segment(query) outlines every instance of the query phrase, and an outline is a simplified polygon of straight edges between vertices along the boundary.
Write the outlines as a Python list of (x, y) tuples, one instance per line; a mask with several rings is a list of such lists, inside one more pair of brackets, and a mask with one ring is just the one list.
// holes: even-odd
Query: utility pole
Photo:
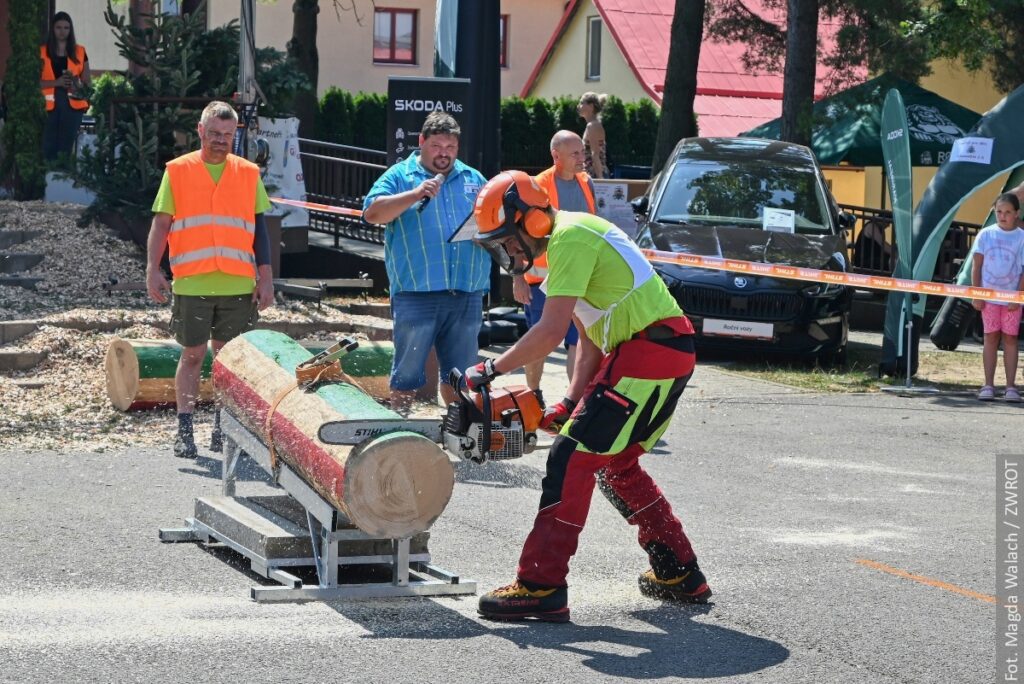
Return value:
[(238, 87), (235, 98), (240, 111), (239, 129), (235, 139), (234, 154), (248, 159), (248, 132), (251, 126), (256, 120), (257, 110), (262, 94), (255, 79), (255, 30), (253, 0), (241, 0), (240, 18), (239, 65)]

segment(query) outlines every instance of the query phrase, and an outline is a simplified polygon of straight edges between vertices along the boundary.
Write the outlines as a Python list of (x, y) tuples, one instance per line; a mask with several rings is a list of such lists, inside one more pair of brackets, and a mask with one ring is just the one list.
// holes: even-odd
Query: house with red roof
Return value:
[[(564, 95), (575, 96), (590, 91), (617, 96), (627, 102), (648, 98), (661, 106), (670, 42), (670, 33), (675, 4), (674, 0), (570, 0), (558, 25), (521, 91), (521, 96), (555, 97)], [(744, 67), (742, 57), (746, 45), (736, 42), (717, 42), (705, 36), (700, 52), (697, 93), (694, 105), (698, 118), (699, 133), (703, 136), (732, 136), (781, 116), (783, 81), (782, 72), (751, 72)], [(785, 24), (785, 14), (764, 8), (762, 0), (746, 0), (746, 6), (764, 18), (781, 26)], [(819, 63), (816, 100), (828, 94), (829, 70)], [(823, 23), (818, 34), (826, 49), (838, 29), (837, 25)], [(867, 78), (866, 71), (852, 79), (856, 83)]]

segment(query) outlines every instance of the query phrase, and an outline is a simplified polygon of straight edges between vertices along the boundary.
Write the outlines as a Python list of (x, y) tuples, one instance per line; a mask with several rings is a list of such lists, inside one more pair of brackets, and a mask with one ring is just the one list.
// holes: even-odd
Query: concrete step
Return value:
[(0, 350), (0, 372), (8, 372), (28, 370), (36, 366), (47, 358), (48, 352), (44, 351), (36, 352), (17, 349), (7, 349), (5, 350)]
[(22, 273), (30, 270), (40, 263), (46, 256), (42, 254), (30, 253), (10, 253), (6, 254), (0, 254), (0, 273), (7, 274)]
[(43, 278), (18, 276), (0, 276), (0, 286), (19, 287), (30, 290), (35, 290), (38, 283), (42, 282)]
[(5, 250), (15, 245), (27, 242), (41, 235), (43, 231), (15, 230), (0, 230), (0, 250)]
[(39, 323), (35, 321), (17, 320), (12, 321), (0, 321), (0, 346), (9, 344), (35, 331), (39, 328)]
[(346, 307), (347, 311), (355, 315), (368, 315), (391, 320), (391, 308), (389, 303), (354, 303)]

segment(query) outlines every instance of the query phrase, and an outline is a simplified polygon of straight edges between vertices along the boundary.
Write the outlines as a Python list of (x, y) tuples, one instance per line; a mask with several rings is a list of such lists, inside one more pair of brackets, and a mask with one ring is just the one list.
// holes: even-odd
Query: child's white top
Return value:
[(1020, 280), (1024, 266), (1024, 229), (1019, 228), (1009, 231), (1004, 230), (997, 225), (984, 227), (976, 239), (977, 252), (984, 256), (981, 278), (981, 286), (987, 288), (1015, 291), (1019, 290)]

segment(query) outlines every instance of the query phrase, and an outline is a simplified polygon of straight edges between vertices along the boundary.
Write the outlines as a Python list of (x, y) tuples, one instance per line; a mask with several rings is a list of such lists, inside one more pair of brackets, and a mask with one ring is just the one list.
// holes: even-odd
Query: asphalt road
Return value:
[[(150, 449), (116, 454), (0, 452), (0, 681), (509, 682), (685, 681), (714, 679), (725, 682), (988, 682), (993, 678), (994, 619), (995, 453), (1020, 452), (1024, 408), (999, 402), (984, 405), (962, 396), (815, 395), (701, 367), (663, 443), (643, 461), (663, 488), (690, 534), (715, 595), (710, 606), (687, 607), (646, 599), (636, 589), (636, 576), (647, 567), (634, 533), (598, 495), (570, 575), (571, 624), (501, 624), (477, 619), (474, 598), (379, 600), (341, 603), (255, 604), (247, 596), (259, 579), (232, 552), (157, 541), (158, 528), (180, 525), (198, 495), (218, 493), (220, 460), (203, 457), (191, 464)], [(544, 456), (536, 453), (514, 462), (478, 466), (460, 462), (453, 501), (431, 532), (434, 563), (480, 582), (481, 592), (512, 580), (519, 549), (536, 510)], [(243, 493), (266, 488), (255, 480), (243, 484)]]

